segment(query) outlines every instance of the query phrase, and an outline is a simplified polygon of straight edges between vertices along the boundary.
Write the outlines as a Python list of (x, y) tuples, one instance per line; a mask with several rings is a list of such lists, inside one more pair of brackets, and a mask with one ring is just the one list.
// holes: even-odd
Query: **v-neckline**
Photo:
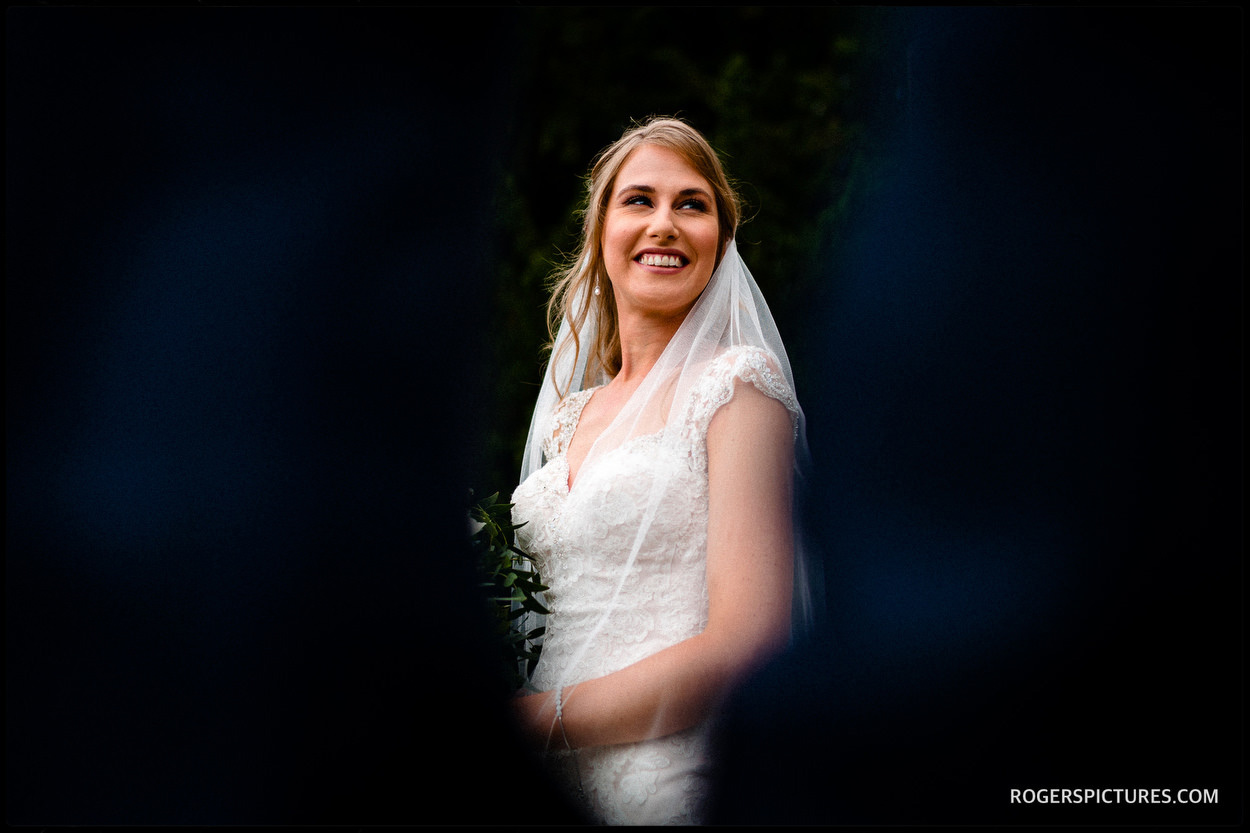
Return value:
[[(578, 408), (576, 418), (571, 427), (571, 432), (563, 450), (566, 472), (564, 479), (565, 491), (566, 495), (570, 494), (576, 482), (580, 482), (580, 475), (589, 454), (589, 449), (579, 464), (577, 470), (577, 477), (575, 478), (569, 455), (577, 430), (580, 426), (585, 409), (594, 396), (603, 387), (600, 385), (586, 390), (590, 393)], [(591, 447), (595, 444), (592, 440)]]
[[(572, 425), (568, 441), (564, 446), (562, 455), (565, 462), (566, 473), (563, 481), (566, 496), (570, 494), (575, 486), (581, 479), (582, 472), (591, 452), (601, 436), (611, 427), (619, 416), (619, 412), (608, 423), (603, 432), (592, 440), (585, 457), (579, 463), (575, 477), (569, 457), (569, 452), (580, 427), (584, 413), (590, 402), (598, 392), (606, 387), (606, 385), (599, 385), (586, 389), (578, 393), (589, 393), (585, 401), (580, 404), (575, 420)], [(627, 445), (644, 436), (655, 436), (664, 430), (666, 422), (653, 432), (632, 436), (621, 445)], [(666, 411), (672, 406), (671, 400), (661, 400)]]

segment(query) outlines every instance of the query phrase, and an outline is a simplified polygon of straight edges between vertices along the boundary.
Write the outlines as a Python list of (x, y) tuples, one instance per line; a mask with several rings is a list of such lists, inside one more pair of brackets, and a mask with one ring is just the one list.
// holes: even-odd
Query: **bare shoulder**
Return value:
[(717, 356), (711, 363), (710, 376), (721, 379), (721, 384), (729, 387), (723, 395), (728, 399), (753, 398), (750, 388), (780, 403), (793, 417), (797, 417), (798, 409), (797, 399), (785, 373), (776, 357), (762, 348), (747, 346), (729, 348)]
[(709, 426), (708, 435), (709, 444), (717, 435), (742, 432), (761, 435), (774, 433), (791, 440), (794, 431), (791, 411), (778, 399), (762, 391), (749, 381), (737, 377), (733, 382), (733, 394), (731, 399), (718, 409)]
[(715, 480), (717, 471), (759, 472), (765, 468), (788, 472), (793, 464), (794, 442), (794, 425), (791, 412), (777, 399), (763, 392), (754, 385), (741, 379), (735, 379), (733, 397), (714, 414), (707, 432), (707, 448), (709, 471)]
[(762, 438), (773, 434), (793, 440), (797, 407), (795, 397), (776, 359), (767, 351), (753, 347), (739, 347), (725, 351), (714, 360), (715, 372), (722, 377), (727, 389), (724, 394), (725, 402), (717, 410), (708, 427), (709, 453), (714, 442), (724, 435), (741, 433)]

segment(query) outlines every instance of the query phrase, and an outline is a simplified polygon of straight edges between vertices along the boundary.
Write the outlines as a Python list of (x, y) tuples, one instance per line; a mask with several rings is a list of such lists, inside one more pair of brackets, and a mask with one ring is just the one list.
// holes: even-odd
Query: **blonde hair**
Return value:
[[(609, 199), (618, 173), (633, 152), (644, 145), (655, 145), (675, 152), (709, 183), (712, 188), (720, 231), (721, 247), (717, 254), (716, 265), (737, 229), (741, 212), (741, 201), (727, 177), (717, 154), (698, 131), (681, 120), (665, 117), (653, 117), (629, 130), (595, 157), (587, 181), (587, 197), (580, 245), (572, 260), (552, 275), (553, 288), (547, 309), (548, 330), (553, 343), (562, 320), (568, 319), (573, 337), (560, 350), (573, 349), (576, 357), (583, 349), (588, 350), (584, 384), (603, 375), (614, 377), (621, 367), (621, 350), (615, 304), (602, 253), (603, 228)], [(589, 344), (583, 345), (578, 335), (594, 306), (599, 327)], [(563, 398), (569, 391), (560, 389), (561, 381), (553, 377), (558, 395)], [(550, 363), (553, 374), (557, 363), (554, 354)], [(573, 302), (579, 297), (585, 299), (580, 306)], [(601, 290), (598, 296), (592, 291), (597, 287)]]

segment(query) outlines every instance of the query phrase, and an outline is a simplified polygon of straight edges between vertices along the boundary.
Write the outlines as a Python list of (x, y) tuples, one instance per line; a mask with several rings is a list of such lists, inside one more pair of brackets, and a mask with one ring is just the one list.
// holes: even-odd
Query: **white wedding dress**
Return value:
[[(518, 487), (513, 496), (518, 543), (536, 562), (547, 591), (548, 615), (541, 656), (531, 683), (543, 691), (607, 675), (701, 632), (707, 624), (708, 598), (706, 575), (708, 500), (707, 430), (717, 410), (734, 396), (737, 384), (746, 383), (781, 402), (796, 419), (799, 410), (793, 393), (768, 353), (756, 347), (733, 347), (714, 358), (698, 377), (683, 413), (675, 415), (660, 432), (636, 437), (581, 468), (571, 490), (566, 452), (593, 388), (566, 396), (554, 413), (554, 431), (543, 443), (545, 464)], [(581, 786), (591, 815), (609, 824), (698, 824), (707, 790), (707, 721), (697, 727), (653, 740), (555, 753), (558, 769), (567, 773), (572, 794)], [(659, 503), (649, 533), (622, 584), (622, 572), (657, 476), (672, 478), (672, 486)], [(577, 702), (575, 688), (565, 702)], [(557, 734), (551, 748), (562, 745)]]

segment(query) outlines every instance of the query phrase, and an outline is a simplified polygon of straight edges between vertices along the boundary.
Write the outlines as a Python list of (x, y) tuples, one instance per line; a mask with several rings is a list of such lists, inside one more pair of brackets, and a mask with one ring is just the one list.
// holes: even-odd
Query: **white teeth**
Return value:
[(639, 261), (644, 265), (666, 267), (680, 267), (682, 264), (682, 260), (679, 256), (658, 254), (644, 254), (640, 256)]

